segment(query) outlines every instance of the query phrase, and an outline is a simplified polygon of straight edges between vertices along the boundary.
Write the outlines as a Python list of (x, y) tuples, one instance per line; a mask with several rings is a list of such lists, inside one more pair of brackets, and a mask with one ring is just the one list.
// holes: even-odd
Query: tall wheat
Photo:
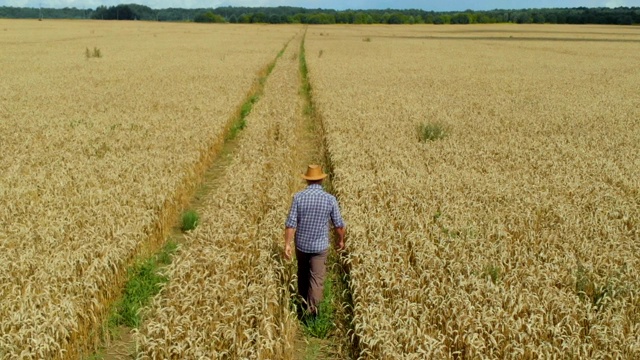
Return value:
[[(0, 34), (2, 78), (0, 82), (0, 171), (0, 358), (74, 358), (95, 344), (109, 305), (119, 293), (125, 276), (125, 269), (134, 257), (162, 242), (208, 160), (224, 138), (225, 126), (251, 86), (256, 74), (299, 29), (291, 27), (272, 28), (231, 26), (201, 27), (185, 24), (130, 22), (108, 23), (92, 21), (53, 21), (41, 22), (0, 20), (5, 31)], [(100, 48), (102, 57), (87, 59), (83, 53), (88, 46)]]
[[(640, 128), (636, 125), (640, 110), (635, 94), (640, 80), (634, 66), (639, 57), (638, 35), (624, 29), (609, 27), (530, 27), (478, 26), (461, 28), (421, 27), (319, 27), (308, 30), (307, 47), (308, 59), (314, 97), (326, 129), (328, 149), (335, 169), (334, 184), (350, 227), (347, 237), (354, 304), (354, 326), (364, 359), (428, 358), (637, 358), (640, 354), (638, 249), (639, 231)], [(437, 141), (421, 142), (417, 127), (426, 124), (441, 124), (449, 135)]]
[(189, 236), (184, 248), (169, 269), (170, 282), (166, 289), (156, 298), (146, 322), (137, 336), (141, 351), (140, 358), (222, 358), (287, 359), (292, 357), (294, 328), (289, 309), (287, 272), (282, 263), (281, 243), (284, 218), (288, 209), (292, 187), (296, 179), (296, 148), (295, 123), (300, 121), (302, 110), (298, 95), (299, 84), (298, 63), (295, 55), (301, 34), (287, 46), (265, 84), (263, 94), (247, 118), (247, 128), (240, 134), (238, 149), (216, 188), (204, 201), (202, 212), (202, 225)]

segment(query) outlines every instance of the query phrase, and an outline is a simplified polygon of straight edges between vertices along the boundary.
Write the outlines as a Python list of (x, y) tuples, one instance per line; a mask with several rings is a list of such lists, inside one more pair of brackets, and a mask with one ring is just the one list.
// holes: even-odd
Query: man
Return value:
[(309, 165), (306, 173), (302, 176), (307, 182), (308, 186), (302, 191), (295, 194), (285, 225), (285, 258), (290, 261), (292, 253), (291, 243), (295, 236), (296, 255), (298, 267), (298, 293), (306, 301), (308, 313), (314, 316), (318, 313), (317, 307), (323, 297), (323, 287), (326, 271), (326, 262), (329, 244), (329, 220), (331, 220), (337, 234), (336, 245), (337, 250), (344, 250), (344, 243), (345, 225), (342, 219), (336, 198), (324, 191), (321, 185), (323, 181), (327, 176), (319, 165)]

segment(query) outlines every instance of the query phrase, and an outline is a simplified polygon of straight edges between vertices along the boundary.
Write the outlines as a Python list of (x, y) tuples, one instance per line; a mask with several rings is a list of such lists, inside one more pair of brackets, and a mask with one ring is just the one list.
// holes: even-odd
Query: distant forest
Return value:
[(449, 12), (439, 12), (419, 10), (350, 10), (340, 11), (324, 9), (310, 9), (294, 7), (227, 7), (196, 9), (171, 8), (163, 9), (153, 9), (143, 5), (130, 4), (107, 7), (103, 5), (95, 9), (87, 9), (65, 8), (61, 9), (37, 8), (0, 7), (0, 18), (14, 18), (131, 20), (207, 22), (256, 23), (351, 24), (455, 24), (500, 23), (601, 24), (632, 25), (640, 23), (640, 7), (596, 8), (581, 7), (577, 8), (534, 9)]

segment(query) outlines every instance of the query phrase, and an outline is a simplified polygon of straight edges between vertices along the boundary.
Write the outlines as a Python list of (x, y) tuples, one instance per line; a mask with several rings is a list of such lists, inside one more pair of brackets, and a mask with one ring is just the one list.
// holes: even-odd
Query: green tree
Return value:
[(373, 22), (373, 18), (368, 14), (364, 12), (357, 12), (354, 16), (353, 24), (372, 24)]
[(251, 23), (267, 23), (268, 21), (268, 19), (266, 14), (262, 12), (258, 12), (258, 13), (253, 14), (251, 18)]
[(393, 13), (392, 15), (391, 13), (387, 19), (386, 23), (391, 24), (404, 24), (405, 22), (405, 18), (406, 18), (403, 14), (399, 13)]
[(252, 15), (250, 14), (243, 14), (239, 17), (238, 22), (240, 23), (244, 23), (246, 24), (251, 23), (252, 19)]
[(221, 16), (212, 12), (208, 12), (197, 15), (194, 19), (194, 22), (203, 23), (224, 23), (225, 19)]
[(465, 13), (458, 13), (451, 17), (450, 23), (453, 24), (469, 24), (470, 22), (469, 16)]
[(541, 24), (545, 23), (545, 16), (541, 13), (537, 12), (532, 14), (532, 22), (534, 23)]

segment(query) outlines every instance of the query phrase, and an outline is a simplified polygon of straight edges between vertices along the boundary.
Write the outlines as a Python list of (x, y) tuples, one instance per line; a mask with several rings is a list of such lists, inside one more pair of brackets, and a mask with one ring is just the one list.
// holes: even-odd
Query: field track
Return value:
[[(250, 357), (292, 359), (311, 353), (326, 358), (345, 358), (342, 354), (351, 351), (345, 324), (341, 324), (333, 338), (338, 340), (326, 340), (308, 345), (289, 306), (295, 282), (293, 263), (283, 263), (281, 256), (282, 222), (290, 204), (290, 197), (304, 185), (298, 174), (309, 163), (325, 163), (321, 130), (311, 117), (302, 96), (299, 66), (304, 34), (300, 33), (282, 52), (264, 83), (264, 89), (247, 119), (247, 128), (240, 134), (233, 152), (227, 155), (232, 159), (222, 170), (216, 185), (200, 202), (199, 210), (204, 216), (202, 226), (186, 236), (183, 247), (168, 270), (170, 284), (157, 298), (137, 338), (144, 358), (188, 356), (196, 358), (200, 354), (236, 358)], [(198, 332), (187, 332), (183, 328), (198, 328)], [(229, 309), (228, 313), (214, 311), (210, 309)], [(233, 290), (243, 288), (242, 293)]]

